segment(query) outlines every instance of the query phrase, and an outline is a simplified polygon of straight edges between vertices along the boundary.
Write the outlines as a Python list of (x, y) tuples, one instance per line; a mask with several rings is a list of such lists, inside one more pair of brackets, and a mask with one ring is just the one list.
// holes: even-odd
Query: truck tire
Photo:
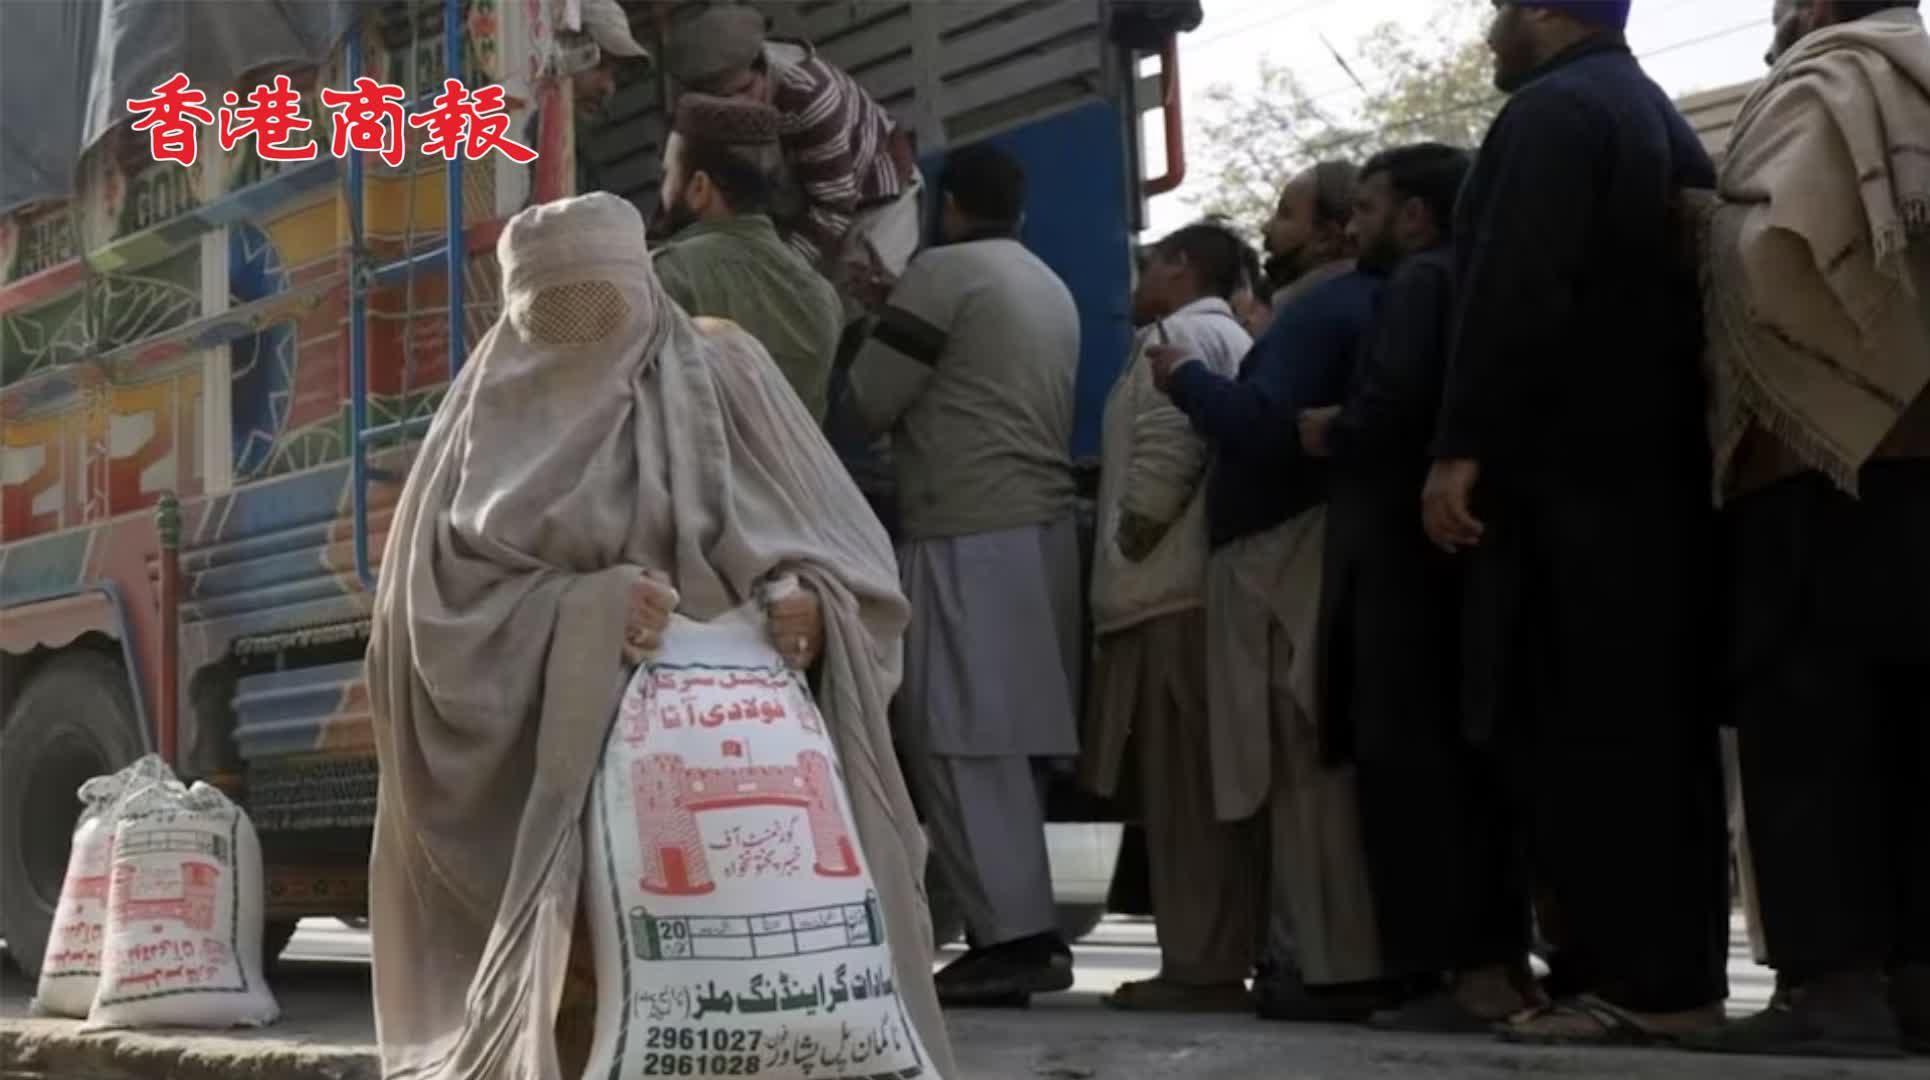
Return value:
[(7, 950), (15, 965), (30, 977), (38, 977), (64, 877), (73, 829), (82, 808), (76, 793), (85, 780), (122, 769), (144, 751), (126, 670), (120, 662), (103, 654), (81, 651), (55, 657), (37, 669), (16, 698), (0, 738), (0, 921), (7, 929)]

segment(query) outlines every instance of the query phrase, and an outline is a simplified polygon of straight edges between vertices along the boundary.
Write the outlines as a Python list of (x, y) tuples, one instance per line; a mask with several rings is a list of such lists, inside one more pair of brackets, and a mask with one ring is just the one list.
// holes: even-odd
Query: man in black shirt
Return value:
[(1564, 924), (1564, 956), (1583, 994), (1509, 1024), (1508, 1037), (1538, 1043), (1661, 1042), (1720, 1022), (1726, 985), (1728, 899), (1708, 559), (1713, 527), (1699, 357), (1702, 336), (1697, 285), (1684, 264), (1676, 192), (1712, 183), (1714, 169), (1694, 132), (1631, 54), (1623, 35), (1627, 0), (1499, 0), (1490, 39), (1500, 88), (1512, 95), (1487, 134), (1458, 206), (1455, 234), (1459, 310), (1423, 504), (1429, 536), (1468, 562), (1468, 644), (1462, 684), (1472, 730), (1509, 759), (1532, 824), (1535, 868)]
[(1418, 514), (1452, 330), (1455, 295), (1452, 217), (1472, 156), (1456, 148), (1430, 142), (1384, 152), (1363, 166), (1352, 227), (1362, 270), (1388, 276), (1345, 404), (1303, 412), (1299, 424), (1306, 452), (1332, 459), (1321, 633), (1323, 742), (1330, 758), (1357, 766), (1362, 830), (1387, 972), (1409, 981), (1417, 996), (1385, 1022), (1403, 1030), (1478, 1031), (1530, 1004), (1528, 881), (1495, 761), (1466, 738), (1458, 696), (1460, 570), (1454, 559), (1429, 543)]

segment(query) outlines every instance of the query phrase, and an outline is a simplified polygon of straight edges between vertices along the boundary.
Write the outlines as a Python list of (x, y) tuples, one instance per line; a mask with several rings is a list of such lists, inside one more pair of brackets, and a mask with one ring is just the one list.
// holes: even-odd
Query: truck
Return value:
[[(362, 660), (389, 512), (444, 388), (501, 309), (494, 242), (508, 218), (525, 206), (574, 194), (579, 175), (653, 210), (671, 86), (656, 70), (635, 69), (600, 116), (578, 110), (560, 63), (581, 0), (333, 0), (321, 5), (85, 0), (73, 5), (5, 5), (7, 68), (20, 74), (28, 48), (54, 85), (5, 80), (0, 99), (10, 142), (39, 124), (71, 124), (73, 150), (40, 175), (0, 187), (0, 865), (0, 929), (16, 966), (37, 971), (60, 890), (82, 781), (158, 752), (182, 775), (219, 786), (248, 810), (263, 840), (270, 957), (304, 917), (363, 918), (377, 765)], [(947, 149), (987, 139), (1017, 154), (1029, 174), (1026, 242), (1064, 277), (1079, 304), (1083, 334), (1075, 456), (1093, 455), (1104, 397), (1129, 349), (1133, 245), (1148, 199), (1181, 179), (1177, 35), (1199, 23), (1199, 5), (1119, 0), (860, 0), (761, 4), (775, 35), (805, 40), (860, 81), (914, 136), (928, 180)], [(364, 75), (427, 102), (449, 77), (504, 88), (511, 136), (539, 153), (532, 163), (424, 154), (421, 133), (405, 129), (400, 157), (334, 141), (322, 90), (351, 88)], [(211, 106), (286, 76), (311, 127), (288, 138), (318, 146), (308, 160), (280, 160), (249, 141), (222, 151), (217, 124), (200, 128), (192, 164), (157, 159), (126, 105), (178, 71), (195, 75)], [(657, 47), (695, 4), (623, 0), (638, 40)], [(220, 55), (251, 33), (275, 45), (260, 56)], [(1083, 872), (1099, 904), (1110, 862)], [(72, 84), (87, 108), (60, 105)]]

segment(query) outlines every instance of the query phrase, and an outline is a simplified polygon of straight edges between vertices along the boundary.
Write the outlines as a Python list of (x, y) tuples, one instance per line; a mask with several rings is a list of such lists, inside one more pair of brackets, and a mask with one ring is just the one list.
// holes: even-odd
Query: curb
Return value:
[(186, 1032), (152, 1033), (121, 1031), (82, 1033), (76, 1020), (0, 1020), (0, 1079), (60, 1078), (73, 1080), (380, 1080), (379, 1059), (374, 1047), (236, 1037), (230, 1033)]

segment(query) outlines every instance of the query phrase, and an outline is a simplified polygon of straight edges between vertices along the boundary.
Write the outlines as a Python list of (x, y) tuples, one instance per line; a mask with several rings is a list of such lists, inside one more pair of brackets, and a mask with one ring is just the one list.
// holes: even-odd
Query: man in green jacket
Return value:
[(664, 158), (660, 228), (668, 239), (655, 256), (655, 270), (669, 294), (691, 315), (724, 318), (737, 323), (764, 346), (813, 417), (822, 424), (827, 404), (829, 375), (842, 330), (843, 310), (835, 288), (780, 237), (770, 215), (779, 161), (779, 117), (769, 106), (754, 102), (687, 93), (679, 98)]

